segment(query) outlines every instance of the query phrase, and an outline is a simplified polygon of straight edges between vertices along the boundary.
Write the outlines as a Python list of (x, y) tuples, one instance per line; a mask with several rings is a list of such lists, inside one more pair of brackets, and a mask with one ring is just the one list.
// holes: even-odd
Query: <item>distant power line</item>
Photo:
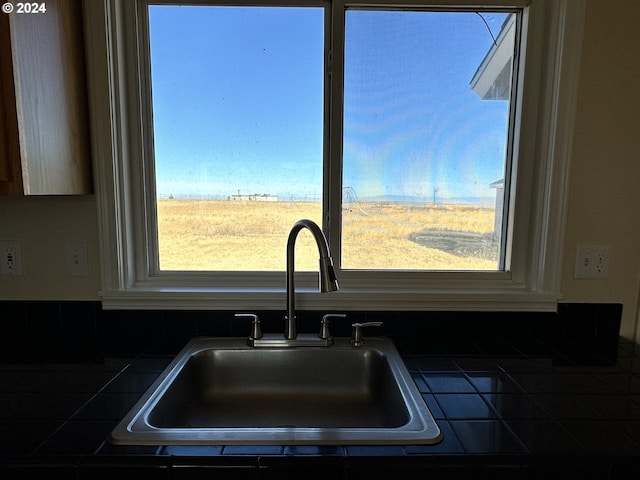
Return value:
[(359, 201), (356, 193), (352, 186), (347, 186), (343, 188), (343, 196), (342, 194), (343, 207), (344, 209), (346, 205), (349, 210), (356, 208), (365, 215), (369, 215), (362, 207)]

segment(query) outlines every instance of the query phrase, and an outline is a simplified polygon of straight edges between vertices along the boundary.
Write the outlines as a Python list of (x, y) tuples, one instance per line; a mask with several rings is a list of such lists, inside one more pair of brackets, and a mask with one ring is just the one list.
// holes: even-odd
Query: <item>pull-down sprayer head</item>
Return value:
[(293, 226), (289, 234), (287, 245), (287, 270), (286, 274), (287, 278), (286, 292), (287, 300), (287, 306), (285, 338), (290, 339), (295, 339), (297, 335), (295, 313), (295, 289), (294, 282), (295, 258), (294, 254), (296, 241), (298, 233), (304, 228), (308, 229), (312, 234), (317, 245), (320, 257), (319, 263), (320, 283), (320, 292), (327, 292), (337, 291), (339, 288), (333, 265), (333, 262), (329, 252), (328, 242), (324, 234), (318, 225), (312, 221), (307, 219), (303, 219), (296, 222)]

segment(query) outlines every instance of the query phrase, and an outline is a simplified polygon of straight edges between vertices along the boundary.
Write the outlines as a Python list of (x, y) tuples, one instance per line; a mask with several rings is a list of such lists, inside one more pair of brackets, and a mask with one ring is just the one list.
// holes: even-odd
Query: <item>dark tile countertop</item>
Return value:
[(164, 343), (140, 350), (120, 343), (117, 348), (105, 346), (71, 353), (66, 349), (17, 348), (0, 356), (0, 474), (1, 478), (24, 477), (26, 473), (55, 471), (70, 478), (106, 478), (115, 475), (162, 479), (201, 478), (214, 474), (226, 478), (296, 478), (302, 470), (306, 476), (329, 478), (378, 478), (386, 473), (393, 478), (422, 474), (434, 474), (451, 478), (541, 478), (565, 473), (578, 474), (583, 478), (637, 478), (640, 473), (640, 346), (621, 338), (604, 346), (595, 342), (559, 347), (537, 339), (512, 340), (470, 339), (419, 341), (393, 338), (445, 437), (438, 445), (362, 446), (255, 446), (131, 447), (110, 445), (105, 438), (156, 378), (184, 344), (169, 346)]

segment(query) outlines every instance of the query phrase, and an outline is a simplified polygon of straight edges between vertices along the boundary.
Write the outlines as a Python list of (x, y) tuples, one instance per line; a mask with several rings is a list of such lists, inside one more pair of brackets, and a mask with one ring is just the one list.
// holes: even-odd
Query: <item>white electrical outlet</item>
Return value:
[(88, 263), (87, 244), (84, 242), (68, 242), (66, 245), (66, 260), (67, 276), (88, 276)]
[(608, 278), (609, 265), (610, 247), (606, 245), (578, 245), (577, 249), (575, 271), (574, 278)]
[(22, 260), (21, 245), (19, 241), (0, 241), (0, 275), (22, 275)]

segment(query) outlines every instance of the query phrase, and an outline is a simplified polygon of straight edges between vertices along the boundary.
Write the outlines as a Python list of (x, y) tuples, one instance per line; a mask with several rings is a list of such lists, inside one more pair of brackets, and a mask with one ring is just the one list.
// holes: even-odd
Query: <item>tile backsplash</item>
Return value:
[[(102, 344), (134, 345), (138, 348), (167, 341), (173, 344), (182, 344), (197, 335), (218, 336), (246, 336), (250, 331), (249, 321), (234, 318), (234, 311), (170, 310), (103, 310), (99, 301), (0, 301), (0, 348), (6, 353), (29, 344), (45, 349), (80, 343), (87, 348), (93, 348)], [(376, 312), (368, 311), (348, 312), (345, 321), (333, 320), (332, 329), (333, 336), (349, 336), (354, 321), (383, 321), (383, 326), (371, 333), (424, 341), (434, 338), (460, 344), (458, 348), (463, 349), (465, 339), (497, 344), (502, 341), (529, 342), (536, 340), (553, 344), (572, 353), (577, 349), (605, 349), (616, 344), (619, 335), (622, 304), (606, 304), (560, 303), (557, 312)], [(284, 326), (283, 311), (257, 311), (261, 319), (263, 332), (282, 332)], [(324, 311), (301, 311), (298, 318), (299, 331), (315, 332)]]

